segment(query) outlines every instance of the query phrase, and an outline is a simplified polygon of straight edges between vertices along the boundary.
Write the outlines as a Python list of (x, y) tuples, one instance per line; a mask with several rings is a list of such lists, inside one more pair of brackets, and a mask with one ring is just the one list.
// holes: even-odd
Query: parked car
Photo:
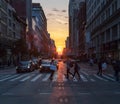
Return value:
[(33, 62), (31, 61), (20, 61), (17, 67), (16, 66), (16, 71), (17, 73), (24, 72), (30, 72), (34, 70)]
[(41, 63), (39, 72), (51, 72), (50, 68), (50, 64), (52, 62), (49, 60), (42, 60)]

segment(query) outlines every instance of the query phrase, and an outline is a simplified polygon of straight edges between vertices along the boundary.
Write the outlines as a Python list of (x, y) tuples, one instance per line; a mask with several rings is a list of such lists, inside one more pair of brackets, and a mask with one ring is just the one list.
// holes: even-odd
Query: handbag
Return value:
[(53, 71), (57, 70), (57, 67), (54, 65), (50, 65), (50, 70), (54, 70)]
[(104, 61), (104, 63), (102, 63), (102, 70), (106, 70), (107, 69), (107, 65)]

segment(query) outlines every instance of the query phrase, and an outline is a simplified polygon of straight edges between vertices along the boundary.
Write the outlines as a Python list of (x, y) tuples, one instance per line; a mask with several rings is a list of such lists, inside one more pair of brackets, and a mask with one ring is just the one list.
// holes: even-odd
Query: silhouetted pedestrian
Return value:
[[(51, 72), (51, 74), (49, 78), (51, 80), (53, 80), (53, 76), (55, 71), (57, 68), (54, 62), (54, 60), (51, 60), (51, 64), (50, 62), (51, 67), (50, 68), (52, 67)], [(55, 70), (55, 68), (56, 68), (56, 69)]]
[(120, 67), (120, 60), (114, 60), (113, 63), (113, 68), (115, 73), (114, 73), (116, 81), (119, 81), (119, 77)]
[(100, 58), (100, 60), (98, 62), (98, 70), (97, 75), (102, 75), (102, 58)]
[(74, 78), (76, 74), (78, 75), (79, 79), (81, 78), (79, 72), (80, 68), (76, 60), (73, 64), (74, 71), (73, 78)]
[(71, 66), (72, 68), (72, 63), (69, 58), (68, 58), (66, 62), (67, 68), (66, 66), (67, 70), (67, 75), (66, 76), (68, 80), (69, 78), (69, 74), (73, 75), (72, 76), (74, 75), (70, 72)]

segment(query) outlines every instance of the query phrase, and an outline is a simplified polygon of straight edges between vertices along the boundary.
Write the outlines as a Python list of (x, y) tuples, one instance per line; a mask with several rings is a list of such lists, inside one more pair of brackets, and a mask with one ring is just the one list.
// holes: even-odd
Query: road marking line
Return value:
[(86, 79), (88, 78), (86, 78), (82, 75), (80, 74), (81, 79), (85, 82), (89, 81)]
[(120, 92), (113, 92), (116, 94), (120, 94)]
[(14, 95), (14, 93), (12, 93), (6, 92), (8, 93), (4, 93), (1, 95)]
[(40, 74), (38, 75), (31, 80), (31, 82), (35, 82), (36, 80), (42, 76), (42, 74)]
[(50, 93), (38, 93), (40, 94), (44, 94), (44, 95), (48, 94), (52, 94)]
[(30, 75), (19, 81), (23, 82), (31, 78), (34, 74), (32, 75), (30, 77)]
[(68, 99), (66, 97), (65, 100), (66, 104), (68, 101)]
[(91, 83), (92, 82), (95, 82), (95, 80), (89, 77), (89, 74), (83, 71), (80, 72), (83, 74), (84, 74), (89, 78), (90, 78)]
[(2, 75), (2, 77), (0, 79), (2, 79), (10, 76), (12, 75)]
[(23, 74), (25, 75), (22, 75), (13, 79), (9, 80), (11, 81), (14, 81), (19, 79), (27, 75), (28, 74)]
[(103, 79), (103, 78), (98, 76), (94, 74), (95, 77), (99, 79), (104, 81), (108, 81), (109, 80)]
[(89, 76), (89, 74), (83, 71), (80, 72), (84, 74), (87, 76)]
[(61, 97), (59, 100), (62, 104), (63, 100)]
[(111, 74), (107, 74), (111, 77), (115, 77)]
[(14, 75), (9, 77), (8, 77), (0, 80), (0, 81), (4, 81), (15, 77), (19, 75)]
[(74, 76), (73, 81), (74, 82), (78, 82), (78, 81)]
[(110, 80), (115, 81), (115, 79), (113, 79), (105, 75), (103, 75), (104, 77)]
[(95, 82), (95, 80), (91, 78), (90, 81)]
[(47, 81), (50, 76), (50, 74), (48, 74), (45, 76), (46, 77), (41, 80), (43, 81)]
[(80, 95), (90, 95), (92, 93), (87, 92), (89, 93), (85, 92), (87, 93), (81, 92), (77, 94)]

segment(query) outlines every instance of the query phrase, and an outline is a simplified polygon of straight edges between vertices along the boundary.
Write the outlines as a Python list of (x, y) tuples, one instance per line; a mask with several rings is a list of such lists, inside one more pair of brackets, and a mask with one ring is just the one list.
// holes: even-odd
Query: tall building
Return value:
[(24, 20), (27, 25), (27, 31), (31, 31), (32, 27), (32, 0), (9, 0), (10, 4), (14, 7), (18, 16)]
[(90, 46), (88, 52), (89, 50), (89, 55), (90, 57), (94, 57), (98, 59), (101, 57), (107, 58), (108, 60), (115, 59), (120, 59), (120, 0), (86, 0), (87, 8), (87, 25), (86, 30), (90, 35)]
[(35, 44), (38, 45), (40, 48), (41, 56), (42, 54), (47, 55), (48, 55), (49, 52), (50, 36), (47, 31), (47, 20), (41, 5), (39, 4), (41, 3), (33, 3), (32, 6), (32, 19), (35, 24), (33, 28), (33, 30), (35, 34), (33, 35), (37, 34), (36, 35), (39, 39), (40, 43), (39, 44)]
[(79, 7), (77, 18), (77, 23), (78, 37), (77, 35), (78, 40), (77, 51), (77, 55), (81, 60), (85, 60), (87, 58), (86, 55), (86, 39), (85, 35), (86, 27), (86, 4), (83, 0), (83, 2), (80, 2)]
[[(24, 35), (24, 27), (26, 27), (26, 24), (20, 19), (21, 18), (17, 16), (16, 13), (15, 9), (7, 2), (9, 1), (4, 0), (0, 0), (0, 15), (1, 13), (0, 18), (0, 54), (1, 52), (0, 57), (0, 63), (5, 64), (9, 64), (13, 63), (13, 60), (16, 61), (16, 58), (20, 58), (16, 56), (18, 55), (15, 56), (14, 52), (15, 54), (15, 51), (14, 50), (16, 46), (15, 42), (19, 40), (20, 39), (21, 39), (23, 33)], [(18, 54), (20, 53), (19, 51)]]
[[(81, 53), (84, 53), (83, 49), (80, 49), (81, 45), (83, 46), (81, 47), (84, 47), (82, 42), (81, 44), (80, 41), (81, 40), (85, 38), (81, 37), (85, 34), (80, 32), (83, 30), (81, 29), (85, 24), (85, 20), (84, 20), (85, 18), (84, 19), (85, 15), (85, 0), (70, 0), (69, 3), (69, 39), (70, 45), (71, 55), (77, 57), (79, 57)], [(84, 22), (84, 25), (83, 23)]]
[(16, 11), (17, 14), (27, 25), (25, 29), (26, 34), (25, 35), (23, 39), (25, 39), (26, 42), (28, 46), (28, 49), (31, 50), (32, 48), (32, 43), (33, 39), (32, 41), (33, 36), (32, 31), (32, 0), (8, 0), (9, 2), (13, 7)]

